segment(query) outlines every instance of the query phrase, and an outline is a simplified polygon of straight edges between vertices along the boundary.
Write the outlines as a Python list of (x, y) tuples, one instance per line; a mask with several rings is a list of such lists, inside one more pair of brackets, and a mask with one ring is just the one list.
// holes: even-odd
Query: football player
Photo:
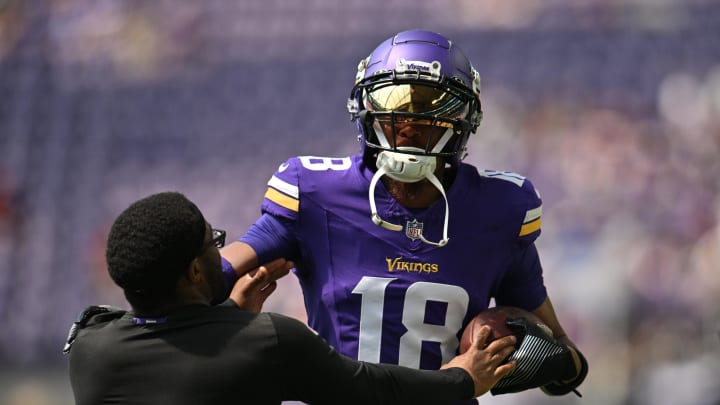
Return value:
[(555, 314), (542, 277), (542, 269), (534, 241), (541, 233), (542, 199), (530, 180), (516, 173), (478, 169), (463, 162), (469, 136), (477, 130), (482, 118), (479, 75), (458, 45), (434, 32), (414, 30), (399, 33), (381, 43), (370, 55), (360, 61), (347, 107), (360, 133), (361, 153), (347, 157), (298, 156), (283, 162), (271, 178), (262, 205), (262, 215), (243, 237), (222, 250), (226, 271), (232, 276), (281, 256), (292, 261), (303, 292), (309, 325), (342, 353), (363, 361), (398, 364), (423, 369), (437, 369), (456, 354), (462, 329), (474, 315), (487, 308), (493, 298), (497, 304), (519, 307), (535, 313), (550, 327), (558, 341), (569, 348), (573, 377), (554, 382), (548, 394), (566, 394), (581, 384), (587, 369), (585, 360), (566, 335)]

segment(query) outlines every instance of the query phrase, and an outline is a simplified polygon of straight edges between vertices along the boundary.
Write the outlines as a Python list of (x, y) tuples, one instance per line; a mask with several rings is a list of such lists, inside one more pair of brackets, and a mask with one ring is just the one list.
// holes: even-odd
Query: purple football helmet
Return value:
[[(347, 106), (353, 120), (357, 121), (364, 155), (369, 162), (381, 151), (414, 155), (437, 156), (454, 165), (465, 157), (467, 140), (470, 134), (475, 132), (482, 118), (480, 98), (480, 77), (460, 48), (441, 35), (433, 32), (421, 30), (412, 30), (399, 33), (383, 42), (366, 58), (360, 61), (356, 78)], [(437, 136), (429, 137), (424, 148), (397, 148), (396, 127), (404, 124), (431, 127)]]

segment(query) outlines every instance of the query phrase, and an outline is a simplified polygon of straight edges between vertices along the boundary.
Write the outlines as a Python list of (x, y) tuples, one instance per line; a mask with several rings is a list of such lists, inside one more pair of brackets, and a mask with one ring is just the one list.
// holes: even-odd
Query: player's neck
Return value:
[[(421, 181), (413, 183), (407, 183), (394, 180), (388, 177), (383, 177), (381, 180), (391, 196), (401, 205), (407, 208), (426, 208), (430, 206), (441, 197), (441, 193), (429, 180), (425, 179)], [(442, 170), (436, 175), (442, 183)]]

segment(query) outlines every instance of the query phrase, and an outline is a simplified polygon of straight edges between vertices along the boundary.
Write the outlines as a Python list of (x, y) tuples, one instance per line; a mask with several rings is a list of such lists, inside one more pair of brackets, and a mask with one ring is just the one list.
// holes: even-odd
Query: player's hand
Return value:
[(561, 382), (566, 382), (574, 380), (579, 374), (582, 368), (581, 363), (577, 350), (572, 342), (565, 336), (558, 339), (559, 342), (565, 344), (568, 348), (572, 357), (574, 366), (576, 371), (575, 375), (571, 378), (567, 379)]
[(516, 338), (513, 336), (507, 336), (493, 341), (485, 346), (486, 341), (490, 334), (491, 329), (487, 326), (482, 326), (478, 331), (473, 343), (468, 350), (464, 353), (455, 357), (441, 368), (442, 369), (453, 367), (458, 367), (462, 368), (470, 374), (475, 384), (475, 397), (479, 396), (485, 393), (493, 387), (499, 380), (512, 371), (515, 366), (515, 361), (502, 364), (515, 349)]
[(294, 263), (281, 258), (274, 260), (246, 273), (237, 280), (230, 294), (230, 299), (234, 301), (241, 309), (253, 312), (260, 312), (265, 301), (274, 291), (277, 286), (276, 280), (288, 274), (294, 266)]
[(565, 378), (573, 374), (573, 378), (566, 378), (555, 381), (541, 387), (542, 391), (549, 395), (555, 396), (560, 395), (564, 395), (570, 392), (574, 392), (579, 397), (583, 397), (577, 389), (585, 379), (588, 373), (588, 364), (586, 359), (573, 343), (566, 337), (564, 336), (558, 339), (560, 343), (566, 345), (569, 350), (574, 368), (574, 372), (567, 371)]

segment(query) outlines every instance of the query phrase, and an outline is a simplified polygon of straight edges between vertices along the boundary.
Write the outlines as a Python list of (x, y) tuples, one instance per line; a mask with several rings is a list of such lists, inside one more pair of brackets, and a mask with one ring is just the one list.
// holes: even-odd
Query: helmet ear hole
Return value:
[(456, 125), (455, 129), (455, 133), (458, 135), (469, 133), (471, 130), (471, 123), (465, 120), (459, 120)]

